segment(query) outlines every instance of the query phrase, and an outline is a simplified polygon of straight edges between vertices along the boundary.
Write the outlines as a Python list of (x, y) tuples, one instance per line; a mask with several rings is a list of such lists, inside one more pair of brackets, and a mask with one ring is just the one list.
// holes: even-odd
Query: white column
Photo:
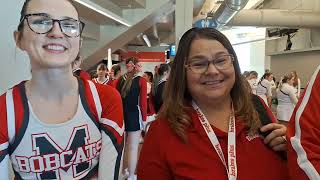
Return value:
[(112, 52), (110, 47), (108, 50), (107, 66), (109, 71), (111, 70), (112, 64), (112, 60), (111, 56)]
[(192, 27), (193, 15), (193, 0), (176, 0), (175, 22), (175, 27), (176, 33), (175, 31), (176, 37), (176, 45), (178, 45), (180, 39), (183, 34)]

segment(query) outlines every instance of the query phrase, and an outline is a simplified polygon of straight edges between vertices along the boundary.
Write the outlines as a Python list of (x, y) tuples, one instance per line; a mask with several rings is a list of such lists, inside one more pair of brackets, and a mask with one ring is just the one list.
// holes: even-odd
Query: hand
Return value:
[(280, 124), (276, 123), (270, 123), (260, 128), (260, 131), (263, 132), (271, 131), (271, 133), (264, 138), (264, 143), (266, 144), (275, 151), (286, 151), (287, 149), (287, 144), (286, 137), (285, 137), (287, 129), (285, 125)]

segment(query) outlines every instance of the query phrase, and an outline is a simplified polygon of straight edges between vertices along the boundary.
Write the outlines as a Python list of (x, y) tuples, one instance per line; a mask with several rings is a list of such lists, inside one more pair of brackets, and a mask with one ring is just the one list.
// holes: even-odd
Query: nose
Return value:
[(215, 66), (212, 61), (210, 62), (209, 63), (207, 69), (205, 73), (208, 74), (218, 74), (219, 72), (219, 71)]
[(51, 30), (48, 34), (49, 37), (56, 38), (60, 38), (64, 37), (64, 35), (60, 27), (60, 24), (57, 22), (53, 22), (53, 26)]

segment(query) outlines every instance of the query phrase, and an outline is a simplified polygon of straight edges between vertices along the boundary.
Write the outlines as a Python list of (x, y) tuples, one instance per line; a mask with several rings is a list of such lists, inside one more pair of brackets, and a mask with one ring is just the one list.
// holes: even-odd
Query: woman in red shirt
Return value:
[(284, 134), (283, 126), (275, 123), (267, 125), (262, 130), (274, 130), (263, 139), (258, 132), (262, 126), (257, 113), (251, 101), (251, 96), (247, 88), (246, 81), (242, 76), (236, 54), (227, 38), (217, 30), (210, 28), (193, 28), (185, 33), (180, 40), (177, 54), (173, 62), (171, 72), (164, 95), (164, 102), (159, 114), (159, 120), (152, 124), (146, 136), (139, 161), (138, 180), (197, 179), (205, 180), (218, 179), (238, 179), (242, 180), (265, 179), (281, 180), (288, 179), (286, 163), (276, 152), (285, 146), (285, 139), (278, 136)]

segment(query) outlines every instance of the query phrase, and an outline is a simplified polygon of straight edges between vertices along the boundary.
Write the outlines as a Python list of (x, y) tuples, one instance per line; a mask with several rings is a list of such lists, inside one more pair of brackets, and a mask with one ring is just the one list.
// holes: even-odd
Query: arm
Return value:
[(165, 85), (166, 82), (162, 82), (164, 83), (159, 84), (157, 88), (157, 91), (154, 98), (155, 110), (157, 114), (160, 111), (163, 101), (162, 97), (163, 93), (163, 92)]
[(169, 180), (173, 179), (167, 162), (165, 158), (164, 145), (162, 144), (161, 146), (161, 139), (162, 131), (163, 133), (161, 126), (159, 126), (162, 120), (158, 120), (151, 124), (151, 126), (147, 134), (146, 135), (144, 143), (141, 150), (139, 161), (137, 169), (137, 175), (139, 180)]
[(103, 179), (118, 179), (121, 171), (122, 162), (121, 158), (122, 158), (123, 147), (124, 141), (124, 129), (123, 114), (122, 103), (121, 98), (119, 94), (115, 89), (108, 86), (106, 86), (102, 89), (105, 91), (100, 91), (99, 93), (102, 109), (101, 117), (100, 121), (102, 137), (102, 145), (100, 153), (99, 166), (99, 177)]
[(262, 104), (263, 104), (264, 107), (268, 117), (271, 121), (271, 123), (278, 123), (277, 119), (273, 113), (272, 112), (269, 106), (265, 104), (266, 103), (262, 100), (264, 99), (262, 99), (258, 96), (257, 96)]
[(139, 82), (140, 90), (140, 98), (139, 100), (141, 113), (142, 115), (143, 122), (146, 122), (147, 112), (147, 83), (145, 79), (141, 77), (140, 78)]
[(83, 79), (90, 80), (91, 80), (91, 76), (85, 71), (81, 70), (80, 75)]
[(300, 97), (301, 89), (301, 82), (299, 78), (298, 77), (298, 82), (297, 89), (298, 87), (297, 92), (297, 97), (299, 98)]
[(295, 91), (295, 89), (294, 88), (290, 88), (288, 91), (289, 96), (294, 105), (296, 105), (298, 101)]
[(316, 71), (313, 75), (307, 87), (303, 97), (300, 100), (296, 106), (288, 126), (287, 137), (289, 143), (288, 148), (288, 160), (289, 172), (292, 180), (316, 179), (320, 178), (319, 174), (320, 170), (320, 126), (319, 122), (320, 118), (319, 108), (320, 106), (320, 96), (319, 92), (320, 86), (320, 65)]
[(5, 95), (1, 95), (3, 96), (0, 96), (0, 125), (1, 123), (0, 130), (0, 179), (3, 180), (9, 180), (9, 170), (8, 166), (9, 158), (8, 148), (9, 144), (8, 140), (7, 121), (6, 108)]
[(271, 107), (272, 105), (272, 87), (271, 83), (267, 83), (269, 84), (265, 87), (267, 87), (267, 92), (266, 97), (267, 95), (268, 106)]

